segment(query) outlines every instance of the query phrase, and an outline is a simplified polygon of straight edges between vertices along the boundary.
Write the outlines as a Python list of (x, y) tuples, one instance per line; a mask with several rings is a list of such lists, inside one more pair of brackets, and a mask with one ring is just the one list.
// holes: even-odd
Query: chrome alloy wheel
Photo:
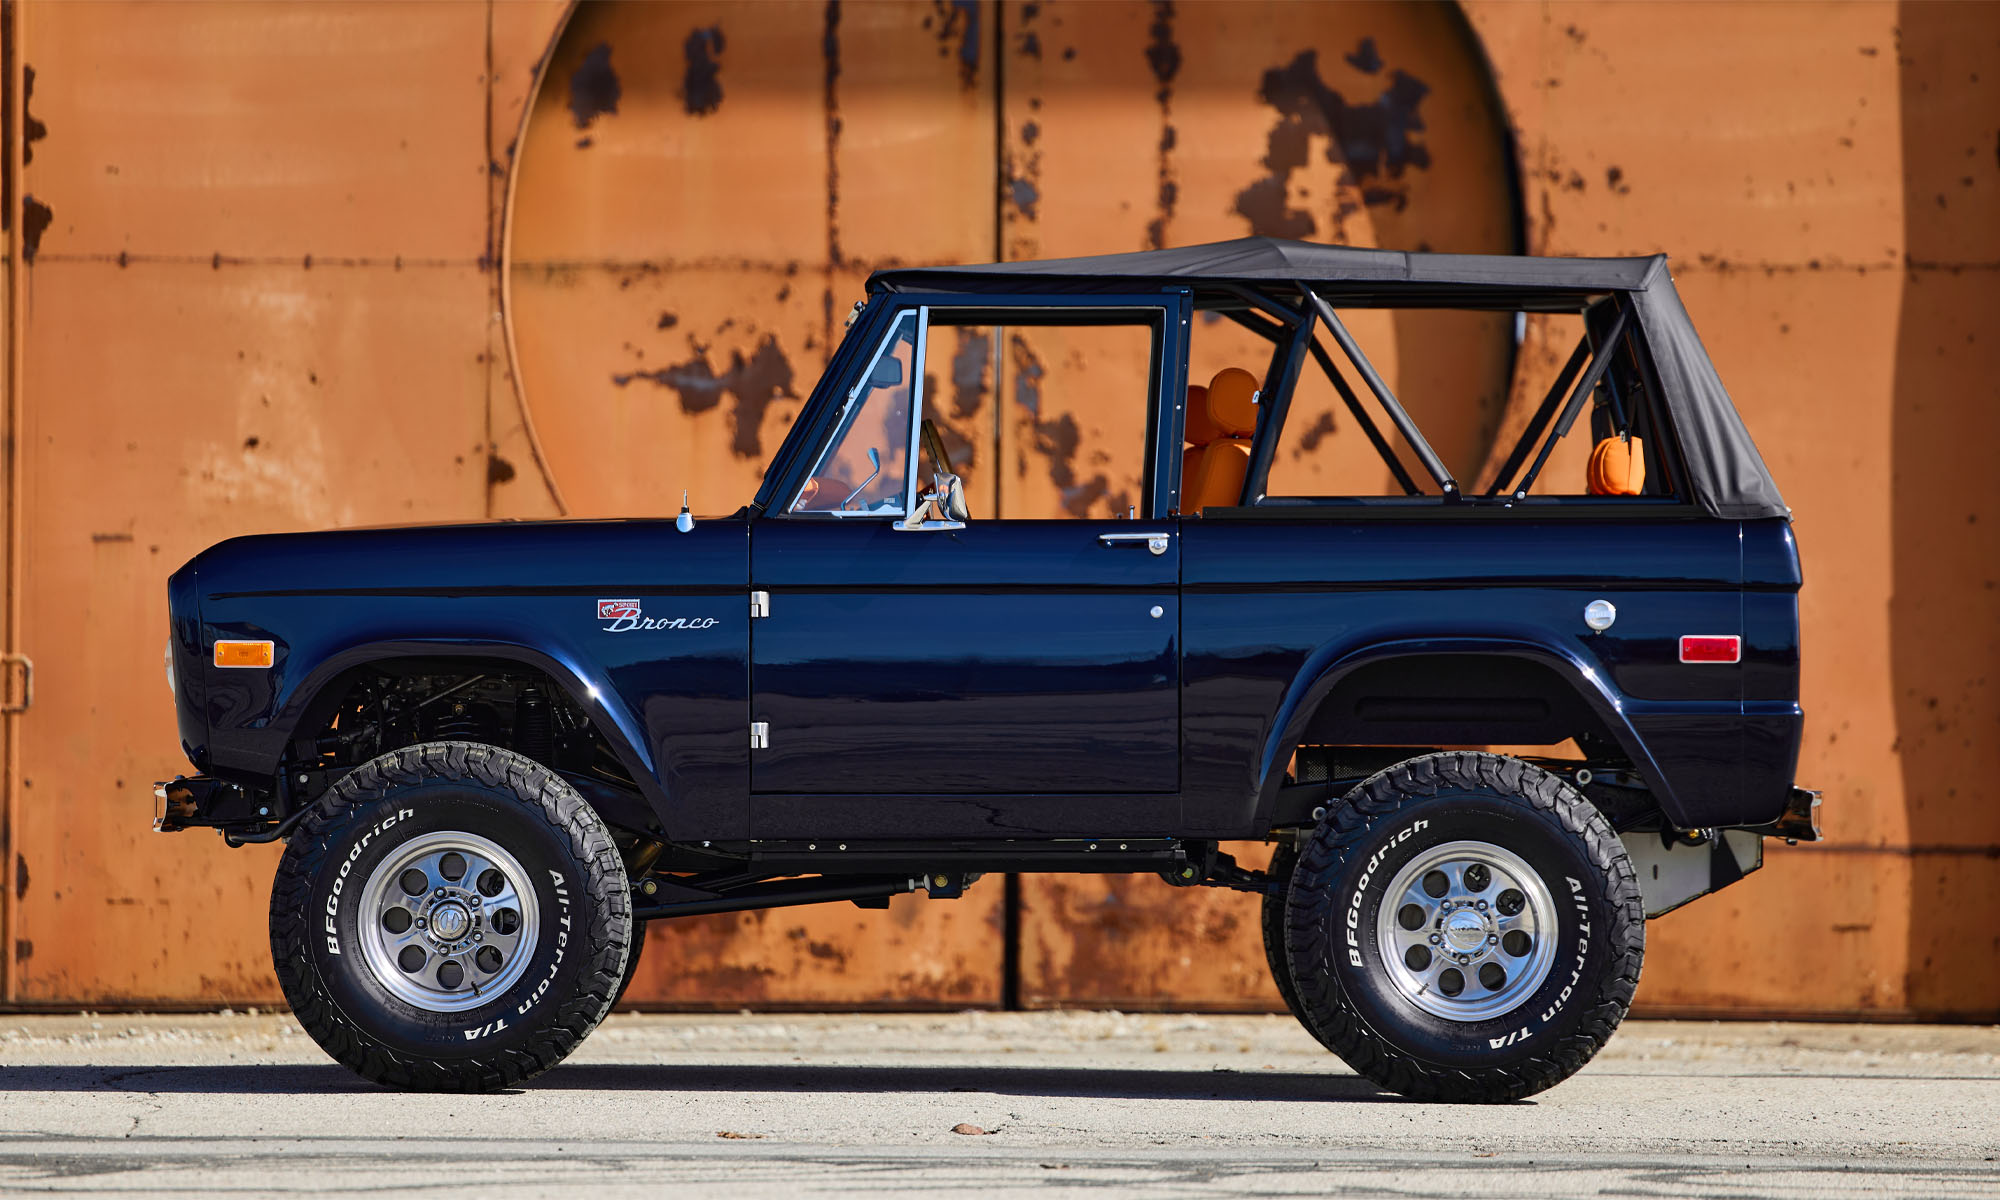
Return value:
[(396, 997), (420, 1009), (435, 1012), (461, 1012), (491, 1000), (518, 981), (527, 968), (538, 939), (538, 901), (520, 862), (498, 844), (474, 834), (448, 831), (428, 834), (400, 847), (372, 871), (363, 890), (359, 934), (366, 963), (381, 984)]
[(1421, 1010), (1452, 1021), (1476, 1022), (1507, 1014), (1535, 993), (1549, 974), (1556, 952), (1557, 915), (1549, 889), (1535, 870), (1513, 852), (1487, 842), (1465, 840), (1437, 845), (1413, 858), (1389, 881), (1377, 918), (1377, 945), (1387, 971), (1401, 995)]

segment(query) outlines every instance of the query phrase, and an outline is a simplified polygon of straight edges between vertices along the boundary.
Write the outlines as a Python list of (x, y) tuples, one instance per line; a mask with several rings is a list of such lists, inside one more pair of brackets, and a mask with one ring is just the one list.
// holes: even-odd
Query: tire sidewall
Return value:
[[(1488, 1068), (1534, 1057), (1574, 1033), (1594, 1002), (1596, 983), (1612, 955), (1608, 934), (1613, 910), (1607, 882), (1575, 837), (1553, 816), (1511, 797), (1484, 792), (1449, 791), (1405, 803), (1393, 815), (1374, 821), (1346, 849), (1321, 900), (1326, 905), (1321, 970), (1310, 972), (1342, 991), (1354, 1011), (1380, 1037), (1408, 1056), (1445, 1068)], [(1389, 885), (1403, 866), (1438, 844), (1470, 840), (1497, 845), (1519, 856), (1539, 875), (1553, 902), (1556, 950), (1545, 979), (1513, 1009), (1489, 1019), (1464, 1023), (1418, 1008), (1397, 986), (1380, 950), (1378, 919)]]
[[(580, 934), (588, 926), (586, 865), (577, 860), (563, 832), (512, 795), (464, 781), (438, 781), (395, 787), (384, 797), (347, 809), (347, 820), (328, 833), (308, 886), (306, 957), (327, 998), (353, 1027), (395, 1054), (434, 1060), (482, 1058), (528, 1045), (543, 1021), (573, 995), (590, 965)], [(412, 840), (436, 832), (476, 833), (504, 847), (520, 863), (539, 908), (539, 931), (529, 964), (513, 985), (483, 1004), (458, 1012), (436, 1012), (410, 1005), (383, 986), (362, 950), (364, 897), (371, 874)]]

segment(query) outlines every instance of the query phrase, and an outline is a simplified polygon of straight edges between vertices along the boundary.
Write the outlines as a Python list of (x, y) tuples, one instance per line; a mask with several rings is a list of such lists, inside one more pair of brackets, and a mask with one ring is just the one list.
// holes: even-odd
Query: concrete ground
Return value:
[(979, 1195), (1300, 1196), (2000, 1196), (2000, 1030), (1989, 1028), (1630, 1022), (1583, 1074), (1529, 1102), (1495, 1107), (1424, 1106), (1382, 1094), (1317, 1047), (1288, 1017), (969, 1013), (942, 1015), (614, 1016), (563, 1066), (515, 1093), (489, 1097), (402, 1095), (368, 1085), (327, 1061), (288, 1015), (0, 1017), (0, 1195), (434, 1194), (510, 1197)]

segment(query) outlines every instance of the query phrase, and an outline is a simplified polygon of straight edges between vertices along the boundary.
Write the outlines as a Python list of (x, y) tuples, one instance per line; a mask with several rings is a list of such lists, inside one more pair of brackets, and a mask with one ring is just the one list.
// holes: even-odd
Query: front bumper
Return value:
[(260, 826), (272, 820), (273, 809), (268, 797), (258, 797), (239, 784), (199, 775), (154, 784), (154, 832), (177, 832), (193, 826), (247, 828)]

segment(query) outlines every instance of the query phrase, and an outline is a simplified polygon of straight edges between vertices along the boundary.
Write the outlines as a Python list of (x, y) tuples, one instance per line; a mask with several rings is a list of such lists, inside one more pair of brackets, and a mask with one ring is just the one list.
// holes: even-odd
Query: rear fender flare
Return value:
[(1294, 680), (1274, 718), (1259, 761), (1257, 809), (1261, 822), (1267, 822), (1275, 811), (1287, 764), (1320, 704), (1354, 670), (1391, 659), (1419, 655), (1485, 655), (1515, 657), (1549, 667), (1574, 689), (1628, 756), (1665, 812), (1671, 815), (1680, 810), (1666, 777), (1627, 717), (1627, 699), (1611, 685), (1597, 664), (1555, 643), (1517, 635), (1418, 637), (1382, 640), (1366, 644), (1328, 643), (1310, 656)]

